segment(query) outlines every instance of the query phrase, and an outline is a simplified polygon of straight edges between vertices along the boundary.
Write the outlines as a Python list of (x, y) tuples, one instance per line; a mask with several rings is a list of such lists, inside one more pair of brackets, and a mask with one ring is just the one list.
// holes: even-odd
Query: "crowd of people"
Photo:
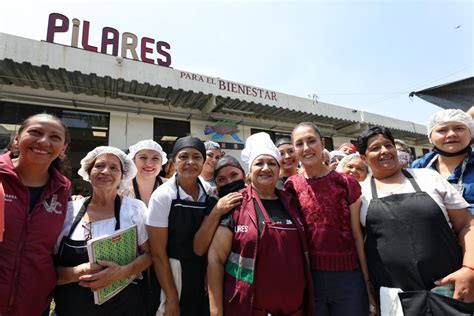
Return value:
[[(169, 156), (154, 140), (143, 140), (129, 147), (128, 153), (110, 146), (96, 147), (83, 158), (78, 174), (93, 187), (90, 196), (71, 195), (71, 185), (63, 165), (70, 139), (68, 129), (59, 118), (43, 113), (29, 117), (20, 125), (10, 150), (0, 156), (0, 315), (186, 315), (329, 315), (468, 315), (474, 312), (474, 160), (471, 145), (474, 134), (473, 118), (461, 110), (442, 110), (432, 115), (428, 123), (428, 137), (433, 146), (432, 151), (414, 161), (410, 148), (403, 140), (395, 139), (389, 129), (376, 125), (359, 135), (356, 145), (347, 142), (331, 153), (326, 149), (322, 132), (313, 122), (303, 122), (294, 127), (291, 136), (274, 141), (263, 131), (247, 138), (239, 160), (223, 152), (217, 143), (190, 136), (177, 139)], [(137, 227), (136, 258), (124, 266), (112, 261), (91, 262), (87, 250), (88, 241), (133, 226)], [(94, 293), (118, 280), (135, 280), (104, 304), (95, 304)], [(159, 176), (165, 164), (168, 169), (165, 177)]]

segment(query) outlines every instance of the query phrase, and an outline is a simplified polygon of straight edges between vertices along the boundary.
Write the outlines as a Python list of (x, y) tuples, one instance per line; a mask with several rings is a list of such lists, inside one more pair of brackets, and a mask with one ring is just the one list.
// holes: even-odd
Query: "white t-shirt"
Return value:
[[(120, 228), (123, 229), (137, 224), (137, 231), (138, 245), (144, 244), (148, 239), (148, 237), (144, 222), (146, 210), (146, 206), (141, 200), (125, 197), (123, 197), (120, 210)], [(84, 227), (90, 225), (92, 237), (93, 238), (114, 234), (116, 221), (115, 218), (111, 218), (95, 222), (88, 223), (83, 217), (76, 227), (70, 238), (73, 240), (84, 241), (87, 234)], [(68, 235), (75, 217), (79, 212), (86, 199), (82, 199), (80, 200), (72, 201), (68, 202), (68, 209), (64, 224), (56, 246), (56, 252), (58, 251), (60, 243), (63, 237)]]
[[(447, 213), (447, 210), (451, 210), (467, 208), (469, 205), (464, 199), (459, 192), (438, 173), (433, 170), (424, 168), (422, 169), (405, 169), (411, 173), (422, 191), (426, 192), (440, 207), (450, 227), (452, 226)], [(361, 182), (362, 194), (362, 201), (360, 215), (360, 222), (365, 228), (368, 206), (372, 198), (371, 184), (370, 177), (367, 177), (365, 181)], [(379, 198), (385, 197), (390, 195), (415, 192), (415, 190), (408, 179), (405, 178), (404, 182), (397, 188), (389, 192), (377, 189), (377, 193)]]
[[(159, 227), (168, 227), (168, 221), (170, 209), (173, 200), (177, 198), (176, 175), (175, 175), (162, 185), (157, 188), (153, 193), (150, 199), (148, 207), (148, 212), (146, 218), (146, 224), (150, 226)], [(199, 197), (197, 202), (206, 202), (206, 195), (212, 195), (213, 189), (207, 182), (201, 181), (203, 188), (199, 185)], [(180, 199), (188, 201), (194, 201), (192, 197), (185, 192), (180, 186), (179, 189)]]

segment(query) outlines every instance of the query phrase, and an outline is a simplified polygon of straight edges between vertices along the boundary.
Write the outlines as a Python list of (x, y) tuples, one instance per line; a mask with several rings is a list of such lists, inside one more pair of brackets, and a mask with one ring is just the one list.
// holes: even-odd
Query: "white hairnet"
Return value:
[(162, 165), (166, 164), (168, 160), (167, 158), (167, 154), (163, 151), (162, 147), (156, 142), (153, 140), (149, 139), (147, 140), (143, 140), (129, 147), (129, 152), (128, 157), (133, 160), (138, 152), (142, 150), (152, 150), (158, 152), (161, 156), (162, 161)]
[(467, 126), (471, 133), (472, 137), (474, 134), (474, 125), (472, 117), (463, 111), (458, 109), (444, 109), (446, 110), (441, 110), (437, 112), (430, 116), (427, 127), (428, 133), (428, 137), (431, 138), (431, 134), (434, 128), (435, 128), (439, 125), (444, 124), (450, 122), (454, 122), (463, 124)]
[(123, 173), (121, 182), (125, 182), (130, 181), (136, 176), (137, 170), (135, 165), (133, 161), (121, 150), (117, 148), (109, 146), (101, 146), (97, 147), (88, 153), (80, 162), (81, 166), (78, 173), (84, 180), (90, 182), (89, 173), (92, 166), (98, 156), (105, 154), (112, 154), (116, 156), (120, 161), (122, 166), (122, 171)]
[[(348, 155), (341, 159), (337, 165), (336, 170), (338, 172), (342, 172), (344, 171), (344, 167), (350, 162), (356, 158), (360, 158), (360, 154), (356, 153), (354, 154), (352, 154)], [(367, 171), (367, 177), (371, 175), (370, 167), (363, 161), (365, 168)]]
[[(350, 154), (344, 157), (338, 164), (335, 171), (339, 172), (343, 172), (345, 165), (349, 163), (351, 161), (356, 158), (360, 158), (360, 154), (356, 153), (352, 154)], [(368, 166), (364, 163), (366, 166), (368, 171)]]
[(281, 155), (268, 134), (264, 132), (260, 132), (252, 135), (246, 139), (245, 147), (241, 153), (241, 160), (249, 165), (249, 169), (253, 162), (258, 156), (263, 155), (269, 155), (275, 158), (279, 165)]
[(213, 141), (205, 141), (204, 144), (206, 151), (209, 150), (213, 150), (215, 149), (220, 150), (221, 148), (219, 144)]
[(342, 159), (343, 158), (347, 156), (344, 152), (336, 150), (332, 150), (334, 151), (329, 152), (330, 159), (333, 159), (334, 157), (338, 157)]

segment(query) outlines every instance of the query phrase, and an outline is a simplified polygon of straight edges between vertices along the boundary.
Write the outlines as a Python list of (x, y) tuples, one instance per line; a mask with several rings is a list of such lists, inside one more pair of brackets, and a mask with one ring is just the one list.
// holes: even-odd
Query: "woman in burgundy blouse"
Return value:
[(317, 126), (312, 123), (304, 122), (296, 126), (292, 133), (292, 139), (297, 155), (304, 167), (304, 173), (290, 177), (285, 184), (285, 189), (296, 196), (301, 208), (308, 244), (313, 280), (315, 298), (315, 315), (362, 315), (369, 315), (369, 301), (371, 315), (376, 313), (375, 301), (371, 292), (359, 220), (361, 188), (355, 178), (332, 171), (322, 162), (322, 154), (324, 147), (324, 140)]

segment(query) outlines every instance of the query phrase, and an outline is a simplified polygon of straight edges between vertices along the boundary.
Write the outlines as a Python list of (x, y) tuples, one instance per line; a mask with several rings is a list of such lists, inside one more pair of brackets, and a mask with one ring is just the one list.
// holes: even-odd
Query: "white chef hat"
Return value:
[(167, 154), (163, 151), (162, 147), (158, 143), (151, 139), (147, 139), (149, 140), (143, 140), (129, 147), (129, 152), (128, 157), (133, 160), (138, 152), (142, 150), (152, 150), (158, 152), (161, 156), (162, 161), (162, 165), (166, 164), (168, 160), (167, 158)]
[(245, 146), (241, 153), (241, 160), (249, 165), (249, 169), (253, 162), (258, 156), (263, 155), (269, 155), (275, 158), (278, 163), (279, 163), (281, 155), (268, 134), (264, 132), (259, 132), (248, 137), (246, 141)]
[(137, 169), (133, 161), (121, 150), (117, 148), (109, 146), (101, 146), (97, 147), (91, 151), (80, 161), (81, 167), (77, 173), (86, 181), (90, 182), (89, 174), (93, 164), (98, 156), (105, 154), (112, 154), (116, 156), (120, 161), (122, 166), (122, 178), (121, 182), (125, 182), (130, 181), (136, 176)]
[(431, 134), (434, 128), (435, 128), (439, 125), (444, 124), (450, 122), (455, 122), (463, 124), (467, 126), (471, 133), (472, 137), (474, 134), (474, 125), (472, 117), (463, 111), (458, 109), (444, 109), (446, 110), (441, 110), (437, 112), (430, 116), (427, 127), (428, 133), (428, 137), (431, 138)]

